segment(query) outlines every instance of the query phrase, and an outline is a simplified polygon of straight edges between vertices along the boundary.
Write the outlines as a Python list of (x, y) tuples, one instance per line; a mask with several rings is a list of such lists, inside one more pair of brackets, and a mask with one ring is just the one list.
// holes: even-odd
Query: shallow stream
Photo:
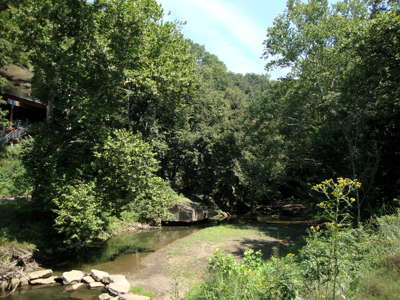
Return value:
[[(56, 273), (76, 269), (87, 271), (91, 269), (97, 269), (108, 272), (111, 274), (120, 274), (129, 275), (139, 270), (140, 263), (144, 256), (161, 248), (176, 240), (184, 237), (198, 230), (199, 227), (190, 227), (178, 226), (176, 227), (164, 227), (160, 229), (125, 234), (114, 237), (101, 246), (93, 248), (66, 261), (59, 260), (57, 264), (50, 266)], [(69, 292), (64, 290), (63, 286), (57, 286), (53, 287), (30, 287), (17, 290), (14, 294), (4, 297), (0, 297), (1, 300), (97, 300), (100, 293), (98, 290), (81, 289)]]

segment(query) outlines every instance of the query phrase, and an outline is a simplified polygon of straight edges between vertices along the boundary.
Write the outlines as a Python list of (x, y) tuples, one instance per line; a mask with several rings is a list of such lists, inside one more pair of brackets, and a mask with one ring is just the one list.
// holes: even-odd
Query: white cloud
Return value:
[(184, 0), (191, 3), (201, 9), (206, 11), (210, 17), (219, 23), (228, 31), (230, 31), (241, 44), (243, 46), (251, 50), (253, 55), (260, 56), (262, 49), (262, 42), (265, 35), (263, 29), (253, 23), (251, 19), (243, 15), (236, 9), (228, 4), (224, 1), (206, 0)]
[(171, 10), (171, 15), (167, 19), (175, 19), (187, 21), (187, 25), (183, 27), (185, 35), (198, 43), (205, 45), (208, 51), (218, 56), (227, 66), (230, 71), (241, 73), (265, 73), (264, 68), (265, 62), (260, 59), (262, 51), (262, 43), (265, 37), (265, 33), (263, 27), (254, 23), (250, 17), (245, 16), (243, 12), (228, 2), (230, 0), (158, 0), (167, 12)]

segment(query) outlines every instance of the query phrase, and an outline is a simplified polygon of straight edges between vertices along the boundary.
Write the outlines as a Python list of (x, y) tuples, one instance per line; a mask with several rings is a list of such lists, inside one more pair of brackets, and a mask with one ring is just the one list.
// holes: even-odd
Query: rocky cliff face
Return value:
[(20, 66), (13, 64), (11, 64), (0, 70), (0, 77), (6, 78), (6, 85), (3, 89), (3, 92), (11, 94), (16, 96), (23, 97), (30, 97), (31, 93), (31, 83), (33, 76), (33, 72), (26, 67)]

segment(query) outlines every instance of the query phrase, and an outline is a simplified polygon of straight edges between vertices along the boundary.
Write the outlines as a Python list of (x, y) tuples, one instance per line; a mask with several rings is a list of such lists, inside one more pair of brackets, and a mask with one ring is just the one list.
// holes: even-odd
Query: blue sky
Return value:
[[(274, 18), (284, 10), (286, 6), (286, 0), (158, 0), (164, 9), (166, 13), (170, 12), (168, 19), (183, 21), (188, 23), (181, 28), (184, 35), (196, 42), (205, 46), (208, 51), (218, 56), (227, 66), (230, 71), (241, 73), (265, 73), (264, 68), (265, 62), (261, 57), (263, 49), (262, 43), (266, 36), (266, 28), (272, 25)], [(279, 75), (285, 73), (278, 70), (271, 74), (273, 78), (279, 77)]]

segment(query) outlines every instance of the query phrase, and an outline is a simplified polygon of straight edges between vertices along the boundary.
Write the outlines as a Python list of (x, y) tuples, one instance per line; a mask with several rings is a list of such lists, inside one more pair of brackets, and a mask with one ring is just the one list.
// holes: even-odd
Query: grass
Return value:
[(148, 297), (153, 300), (154, 298), (155, 300), (155, 295), (151, 292), (141, 287), (131, 287), (130, 292), (134, 294), (141, 295), (139, 296), (144, 296)]
[(192, 288), (198, 289), (199, 284), (203, 281), (206, 273), (209, 260), (218, 249), (231, 253), (236, 257), (242, 257), (245, 249), (263, 249), (265, 253), (265, 259), (273, 253), (285, 254), (287, 250), (304, 232), (304, 227), (297, 225), (278, 225), (242, 224), (238, 223), (236, 224), (225, 224), (204, 228), (186, 237), (175, 242), (168, 250), (168, 254), (166, 258), (168, 262), (168, 271), (178, 284), (179, 295), (183, 295)]

